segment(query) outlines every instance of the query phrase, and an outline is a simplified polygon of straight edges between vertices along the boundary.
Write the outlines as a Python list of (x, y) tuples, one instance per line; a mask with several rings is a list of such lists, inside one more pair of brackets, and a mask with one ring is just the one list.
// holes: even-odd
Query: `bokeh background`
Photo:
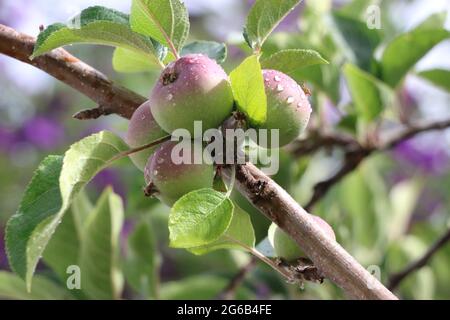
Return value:
[[(375, 265), (380, 268), (382, 281), (422, 254), (450, 225), (450, 130), (424, 134), (401, 144), (391, 152), (374, 156), (336, 187), (315, 209), (314, 213), (323, 216), (335, 229), (339, 240), (364, 266)], [(4, 224), (17, 208), (22, 194), (39, 162), (48, 154), (62, 154), (70, 144), (91, 133), (106, 129), (123, 136), (128, 122), (116, 116), (104, 117), (98, 120), (82, 122), (72, 119), (72, 115), (82, 109), (95, 107), (91, 101), (41, 71), (7, 57), (0, 56), (0, 270), (8, 270), (3, 241)], [(102, 172), (90, 185), (89, 195), (94, 201), (106, 185), (111, 185), (125, 200), (127, 219), (123, 234), (125, 240), (138, 217), (149, 214), (157, 237), (161, 258), (160, 277), (169, 298), (214, 298), (211, 287), (221, 287), (249, 259), (245, 254), (234, 252), (218, 252), (199, 258), (179, 250), (167, 248), (167, 208), (142, 196), (143, 179), (140, 173), (128, 162)], [(251, 1), (241, 0), (185, 0), (191, 15), (192, 31), (191, 38), (223, 41), (229, 43), (229, 58), (225, 67), (229, 71), (244, 58), (241, 33)], [(0, 0), (0, 23), (37, 36), (40, 26), (66, 20), (90, 5), (102, 5), (129, 12), (130, 2), (122, 0), (80, 0), (64, 1), (42, 0)], [(326, 178), (338, 168), (342, 155), (337, 152), (319, 152), (306, 158), (295, 159), (287, 153), (283, 154), (282, 172), (276, 178), (301, 203), (307, 202), (314, 184)], [(248, 277), (239, 291), (239, 298), (341, 299), (343, 294), (328, 281), (323, 285), (307, 284), (303, 290), (286, 283), (265, 266), (258, 266)], [(274, 46), (283, 47), (285, 38), (299, 39), (306, 37), (313, 43), (334, 32), (327, 19), (328, 12), (342, 7), (349, 1), (307, 0), (280, 25), (272, 41)], [(398, 93), (399, 108), (404, 118), (397, 121), (436, 120), (450, 118), (450, 95), (411, 74)], [(390, 0), (376, 1), (382, 8), (382, 31), (385, 41), (412, 28), (432, 13), (450, 11), (450, 2), (446, 0)], [(401, 297), (411, 299), (450, 299), (450, 246), (440, 251), (429, 264), (403, 282), (398, 292)], [(111, 64), (112, 48), (82, 45), (67, 48), (74, 54), (99, 69), (115, 81), (147, 96), (157, 74), (119, 74), (113, 71)], [(314, 111), (322, 126), (331, 130), (337, 125), (350, 98), (345, 83), (341, 82), (338, 102), (323, 96)], [(415, 68), (420, 71), (435, 68), (450, 69), (450, 41), (445, 41), (433, 49)], [(259, 241), (263, 239), (268, 223), (241, 199), (237, 199), (251, 212)], [(143, 296), (129, 289), (123, 297), (136, 299)], [(304, 13), (313, 9), (320, 14), (318, 19)], [(317, 30), (315, 38), (304, 30)], [(38, 272), (50, 272), (42, 264)]]

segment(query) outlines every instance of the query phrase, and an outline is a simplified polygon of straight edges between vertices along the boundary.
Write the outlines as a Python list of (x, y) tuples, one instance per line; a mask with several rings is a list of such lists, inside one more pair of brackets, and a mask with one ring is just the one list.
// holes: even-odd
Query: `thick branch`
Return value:
[[(286, 191), (265, 175), (252, 164), (237, 165), (236, 172), (236, 185), (240, 192), (247, 197), (249, 201), (295, 240), (313, 262), (316, 267), (329, 279), (342, 288), (349, 297), (356, 299), (397, 299), (394, 295), (389, 291), (336, 242), (329, 238), (310, 216)], [(222, 172), (225, 178), (230, 180), (231, 168), (224, 168)]]
[(425, 253), (421, 258), (415, 261), (409, 265), (403, 270), (391, 276), (389, 282), (388, 287), (392, 290), (396, 289), (401, 282), (407, 277), (411, 274), (425, 266), (439, 250), (445, 246), (450, 240), (450, 228), (446, 233), (439, 238)]
[(94, 119), (103, 115), (116, 114), (126, 118), (130, 118), (136, 108), (147, 99), (123, 87), (116, 85), (100, 72), (76, 58), (63, 49), (56, 49), (49, 53), (31, 60), (29, 58), (33, 51), (35, 40), (33, 37), (18, 32), (11, 28), (0, 24), (0, 53), (4, 54), (26, 63), (34, 66), (42, 70), (87, 96), (97, 103), (99, 107), (95, 109), (82, 112), (74, 116), (79, 119)]

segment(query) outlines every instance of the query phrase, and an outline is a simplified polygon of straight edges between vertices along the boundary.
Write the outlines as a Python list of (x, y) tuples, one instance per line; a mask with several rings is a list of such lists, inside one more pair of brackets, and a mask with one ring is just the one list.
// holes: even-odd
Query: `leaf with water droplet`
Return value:
[(265, 123), (267, 116), (267, 97), (266, 97), (264, 80), (260, 64), (257, 56), (254, 55), (249, 57), (239, 66), (235, 70), (231, 72), (230, 77), (235, 100), (239, 110), (245, 114), (252, 125), (257, 126)]

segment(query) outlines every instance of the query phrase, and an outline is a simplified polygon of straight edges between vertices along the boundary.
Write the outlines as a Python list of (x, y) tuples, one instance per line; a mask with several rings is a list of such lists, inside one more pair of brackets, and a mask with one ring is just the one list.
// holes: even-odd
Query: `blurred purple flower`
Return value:
[(114, 192), (121, 196), (124, 202), (126, 201), (126, 189), (123, 183), (119, 173), (113, 169), (105, 169), (96, 176), (93, 180), (93, 185), (99, 192), (103, 191), (106, 187), (110, 186), (113, 188)]
[(430, 134), (428, 135), (423, 135), (400, 143), (394, 150), (394, 158), (402, 164), (406, 164), (421, 169), (424, 173), (433, 175), (445, 172), (449, 169), (450, 161), (449, 154), (447, 153), (445, 144), (439, 144), (435, 143), (439, 134)]
[(24, 140), (25, 140), (37, 147), (46, 150), (53, 149), (58, 146), (63, 142), (64, 136), (64, 129), (61, 124), (53, 120), (46, 118), (38, 116), (27, 121), (23, 126), (22, 133)]

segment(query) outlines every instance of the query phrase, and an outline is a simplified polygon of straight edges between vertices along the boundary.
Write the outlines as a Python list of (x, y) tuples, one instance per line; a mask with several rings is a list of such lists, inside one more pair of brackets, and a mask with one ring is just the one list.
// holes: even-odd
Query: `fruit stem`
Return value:
[(109, 159), (108, 164), (114, 162), (123, 158), (142, 151), (156, 146), (170, 140), (171, 136), (169, 135), (162, 138), (142, 146), (125, 151), (118, 154), (110, 160)]
[(238, 240), (226, 235), (225, 237), (231, 241), (234, 242), (242, 247), (251, 254), (260, 260), (268, 265), (287, 279), (288, 282), (295, 282), (295, 280), (289, 272), (285, 269), (281, 268), (278, 264), (267, 257), (256, 249), (245, 244)]

